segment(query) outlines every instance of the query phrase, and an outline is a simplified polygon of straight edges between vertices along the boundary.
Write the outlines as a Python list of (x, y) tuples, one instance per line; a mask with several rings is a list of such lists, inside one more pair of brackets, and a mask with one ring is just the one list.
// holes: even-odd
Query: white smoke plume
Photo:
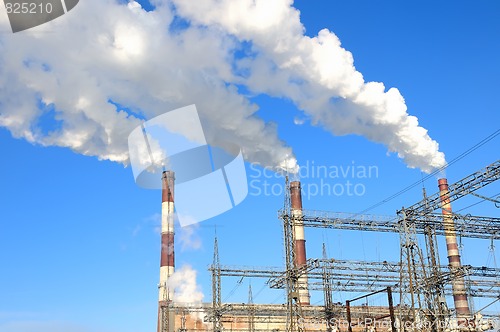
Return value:
[[(52, 145), (67, 147), (78, 153), (127, 164), (128, 160), (127, 138), (130, 132), (141, 123), (139, 114), (146, 119), (186, 105), (196, 104), (204, 123), (207, 139), (216, 135), (222, 140), (228, 140), (241, 146), (247, 159), (268, 166), (278, 166), (292, 151), (278, 137), (274, 126), (268, 125), (254, 114), (259, 108), (237, 92), (236, 86), (230, 83), (231, 64), (228, 60), (235, 45), (234, 39), (217, 31), (195, 28), (177, 29), (172, 9), (163, 5), (151, 12), (146, 12), (134, 1), (125, 4), (112, 0), (85, 0), (69, 13), (45, 25), (18, 34), (0, 33), (0, 126), (6, 127), (15, 137), (46, 146)], [(0, 11), (0, 30), (9, 31), (9, 25), (5, 11)]]
[(294, 0), (207, 0), (193, 1), (173, 0), (179, 13), (197, 24), (210, 27), (217, 26), (240, 40), (252, 42), (253, 60), (243, 59), (238, 62), (240, 73), (246, 73), (238, 78), (253, 91), (289, 98), (309, 115), (314, 123), (323, 126), (337, 135), (355, 134), (362, 135), (372, 141), (385, 144), (391, 152), (395, 152), (412, 168), (417, 167), (428, 173), (446, 164), (444, 154), (439, 152), (438, 144), (429, 137), (426, 130), (419, 126), (417, 118), (409, 115), (403, 98), (396, 88), (386, 89), (382, 83), (364, 81), (362, 74), (355, 69), (352, 54), (343, 48), (337, 36), (324, 28), (314, 39), (304, 35), (304, 28), (300, 21), (300, 12), (292, 7)]
[(197, 278), (197, 273), (190, 265), (184, 265), (176, 270), (173, 274), (168, 280), (168, 287), (174, 289), (173, 302), (181, 304), (193, 305), (197, 304), (201, 304), (203, 299), (203, 294), (197, 283), (196, 276)]
[[(194, 307), (201, 306), (204, 295), (203, 295), (202, 291), (197, 283), (197, 272), (189, 265), (184, 265), (176, 270), (168, 280), (168, 287), (174, 289), (173, 300), (174, 303), (187, 307)], [(187, 312), (195, 323), (207, 327), (204, 321), (205, 312), (200, 311)]]
[[(69, 13), (43, 26), (17, 34), (0, 33), (0, 125), (9, 129), (13, 135), (37, 144), (63, 146), (83, 154), (128, 164), (127, 136), (140, 122), (138, 114), (147, 119), (182, 106), (196, 104), (204, 123), (207, 138), (230, 141), (241, 146), (247, 160), (276, 168), (297, 169), (293, 152), (278, 137), (274, 126), (263, 121), (254, 114), (259, 108), (237, 89), (239, 84), (252, 93), (262, 93), (290, 99), (305, 112), (312, 123), (323, 126), (337, 135), (357, 134), (386, 145), (390, 151), (395, 152), (411, 167), (418, 167), (427, 173), (445, 164), (444, 156), (415, 117), (408, 115), (404, 99), (396, 88), (386, 89), (382, 83), (365, 82), (361, 73), (356, 71), (351, 53), (342, 48), (339, 40), (331, 31), (323, 30), (314, 38), (305, 36), (300, 17), (291, 0), (155, 0), (156, 10), (145, 12), (136, 1), (126, 4), (111, 0), (85, 0)], [(0, 29), (5, 31), (10, 28), (4, 11), (0, 15)]]

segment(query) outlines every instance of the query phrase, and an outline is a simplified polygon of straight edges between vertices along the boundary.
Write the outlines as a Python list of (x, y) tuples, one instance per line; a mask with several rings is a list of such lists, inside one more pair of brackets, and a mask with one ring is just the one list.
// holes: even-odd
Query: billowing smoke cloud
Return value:
[[(189, 265), (184, 265), (175, 271), (168, 281), (168, 287), (173, 288), (174, 289), (173, 302), (186, 307), (196, 307), (202, 305), (202, 301), (204, 296), (199, 285), (197, 283), (197, 272)], [(188, 313), (197, 324), (205, 325), (204, 321), (205, 313), (198, 311), (193, 311)]]
[[(209, 141), (226, 140), (241, 145), (247, 160), (267, 166), (295, 168), (296, 164), (292, 151), (277, 136), (275, 127), (256, 117), (257, 106), (238, 90), (239, 84), (252, 93), (264, 93), (292, 100), (315, 124), (323, 126), (337, 135), (357, 134), (386, 145), (390, 151), (396, 152), (411, 167), (418, 167), (427, 172), (445, 164), (444, 156), (415, 117), (409, 116), (403, 98), (395, 87), (387, 91), (382, 83), (365, 83), (361, 74), (354, 69), (352, 55), (341, 47), (340, 42), (333, 33), (323, 29), (315, 38), (306, 37), (298, 13), (290, 0), (243, 0), (153, 1), (157, 6), (154, 11), (146, 12), (134, 1), (125, 4), (110, 0), (86, 0), (70, 13), (50, 23), (26, 32), (0, 35), (0, 125), (9, 129), (15, 137), (22, 137), (33, 143), (68, 147), (79, 153), (124, 163), (128, 162), (127, 137), (131, 130), (140, 124), (141, 116), (148, 119), (173, 109), (195, 103), (202, 117)], [(2, 12), (0, 16), (0, 29), (8, 30), (7, 16)]]
[(386, 89), (382, 83), (364, 81), (362, 74), (355, 69), (352, 54), (341, 47), (340, 41), (335, 34), (325, 29), (313, 38), (304, 35), (304, 28), (300, 21), (299, 13), (292, 5), (294, 0), (244, 0), (240, 1), (222, 0), (207, 0), (193, 1), (173, 0), (179, 13), (197, 24), (208, 26), (217, 26), (242, 41), (249, 41), (252, 45), (253, 59), (241, 59), (237, 64), (240, 73), (245, 73), (238, 78), (254, 91), (289, 98), (299, 107), (311, 116), (313, 123), (323, 126), (337, 135), (355, 134), (362, 135), (373, 141), (385, 144), (391, 152), (395, 152), (411, 167), (418, 167), (427, 173), (446, 164), (444, 154), (438, 151), (438, 144), (429, 137), (426, 130), (419, 126), (417, 117), (409, 116), (403, 97), (396, 88)]
[[(180, 27), (168, 5), (147, 13), (135, 1), (125, 4), (110, 0), (88, 0), (83, 2), (70, 13), (50, 23), (22, 33), (0, 35), (0, 125), (9, 129), (13, 135), (37, 144), (63, 146), (83, 154), (124, 163), (128, 162), (127, 136), (140, 122), (140, 116), (148, 119), (173, 109), (195, 103), (205, 125), (205, 134), (209, 139), (217, 135), (219, 140), (227, 140), (242, 146), (246, 159), (270, 166), (276, 166), (293, 153), (277, 136), (274, 126), (266, 124), (253, 114), (259, 109), (231, 85), (231, 64), (228, 60), (237, 45), (233, 38), (214, 30)], [(0, 11), (0, 30), (9, 31), (6, 12)]]
[(196, 277), (197, 273), (190, 265), (185, 265), (175, 271), (173, 275), (169, 278), (167, 286), (174, 289), (174, 295), (173, 302), (183, 304), (192, 305), (197, 304), (201, 304), (203, 298), (203, 294), (200, 289), (197, 283)]

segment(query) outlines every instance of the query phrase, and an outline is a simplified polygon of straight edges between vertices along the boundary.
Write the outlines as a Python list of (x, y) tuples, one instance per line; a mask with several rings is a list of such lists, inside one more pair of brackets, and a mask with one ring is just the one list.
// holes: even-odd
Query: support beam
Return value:
[[(448, 195), (448, 200), (450, 203), (485, 186), (495, 181), (500, 179), (500, 159), (485, 168), (466, 177), (449, 186)], [(405, 209), (408, 216), (421, 213), (429, 213), (436, 210), (442, 206), (441, 195), (440, 192), (428, 197), (427, 200), (423, 200)]]

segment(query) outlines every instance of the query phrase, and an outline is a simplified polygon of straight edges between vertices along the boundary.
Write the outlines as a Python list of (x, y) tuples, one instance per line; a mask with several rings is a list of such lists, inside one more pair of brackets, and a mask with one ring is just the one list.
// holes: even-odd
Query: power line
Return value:
[(253, 300), (255, 300), (260, 294), (263, 290), (267, 288), (268, 284), (267, 286), (267, 283), (264, 283), (264, 284), (260, 290), (256, 293), (257, 294), (253, 296)]
[(490, 141), (500, 134), (500, 128), (494, 132), (452, 160), (447, 164), (437, 169), (426, 176), (405, 188), (388, 197), (377, 203), (369, 207), (358, 213), (359, 214), (363, 214), (390, 201), (404, 193), (412, 189), (422, 183), (426, 180), (441, 172), (448, 167), (452, 165), (465, 157), (477, 149)]
[[(481, 200), (468, 206), (456, 211), (457, 214), (459, 212), (465, 210), (469, 208), (479, 204), (487, 200), (485, 199), (481, 199)], [(489, 197), (490, 198), (497, 197), (499, 194), (500, 196), (500, 192), (496, 194)]]

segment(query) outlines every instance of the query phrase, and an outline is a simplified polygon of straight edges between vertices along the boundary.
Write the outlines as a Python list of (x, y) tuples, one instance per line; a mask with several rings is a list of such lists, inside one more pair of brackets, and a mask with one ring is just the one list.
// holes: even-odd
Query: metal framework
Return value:
[[(397, 332), (396, 326), (396, 322), (394, 309), (392, 295), (392, 291), (391, 287), (386, 287), (388, 288), (383, 289), (352, 299), (346, 301), (346, 315), (348, 330), (348, 332), (353, 332), (353, 328), (351, 310), (351, 303), (357, 301), (361, 299), (366, 299), (371, 296), (376, 295), (383, 292), (387, 293), (388, 300), (388, 304), (387, 309), (388, 313), (382, 316), (376, 317), (379, 319), (389, 318), (390, 328), (389, 330), (392, 332)], [(370, 326), (365, 326), (366, 328)]]
[[(483, 169), (464, 178), (449, 186), (449, 201), (452, 202), (458, 199), (474, 192), (479, 189), (500, 179), (500, 160), (498, 160)], [(439, 192), (405, 209), (408, 215), (411, 215), (423, 213), (425, 214), (433, 211), (441, 207), (441, 195)]]
[[(372, 291), (390, 286), (394, 287), (393, 291), (400, 293), (400, 273), (409, 274), (399, 262), (383, 262), (325, 259), (309, 259), (308, 264), (316, 267), (306, 273), (312, 281), (308, 284), (311, 290), (323, 290), (325, 269), (332, 280), (331, 285), (332, 291), (355, 292)], [(470, 277), (471, 291), (475, 297), (496, 298), (500, 295), (500, 268), (492, 268), (481, 266), (474, 266), (464, 265), (462, 273)], [(267, 283), (274, 289), (285, 289), (285, 273), (283, 268), (272, 267), (260, 268), (241, 266), (232, 266), (222, 265), (219, 270), (222, 277), (236, 277), (261, 278), (268, 279)], [(429, 276), (427, 283), (447, 283), (453, 275), (446, 264), (439, 267), (440, 273), (438, 278)], [(451, 295), (451, 287), (445, 287), (445, 295)], [(426, 264), (424, 269), (429, 269)]]
[[(325, 265), (322, 270), (322, 286), (324, 301), (325, 318), (327, 323), (327, 332), (331, 332), (334, 326), (330, 323), (334, 321), (336, 313), (334, 309), (333, 298), (333, 289), (332, 285), (333, 281), (330, 271), (330, 269)], [(322, 252), (323, 256), (323, 260), (327, 261), (328, 259), (327, 255), (326, 246), (324, 242), (323, 245)]]
[(222, 323), (221, 321), (223, 313), (227, 307), (222, 305), (221, 294), (221, 269), (219, 253), (218, 248), (218, 241), (217, 236), (214, 241), (214, 249), (213, 264), (210, 269), (212, 276), (212, 307), (209, 313), (205, 318), (205, 322), (212, 322), (214, 332), (218, 332), (222, 331)]
[[(386, 232), (398, 233), (401, 232), (401, 218), (390, 216), (374, 215), (310, 210), (303, 210), (303, 216), (302, 218), (304, 226), (311, 227), (361, 231)], [(454, 213), (453, 218), (457, 235), (466, 238), (472, 238), (500, 240), (500, 218), (466, 215), (462, 215)], [(407, 221), (413, 223), (417, 234), (427, 234), (429, 226), (435, 230), (436, 235), (444, 235), (446, 225), (441, 214), (407, 214)], [(280, 217), (283, 213), (280, 209), (279, 213)]]
[[(283, 225), (283, 235), (285, 254), (285, 266), (281, 268), (271, 267), (254, 268), (220, 265), (216, 239), (214, 250), (214, 263), (209, 269), (212, 274), (212, 305), (198, 310), (209, 313), (204, 320), (212, 323), (214, 331), (221, 332), (223, 323), (236, 319), (247, 322), (249, 332), (259, 332), (255, 324), (264, 320), (281, 322), (286, 317), (286, 332), (304, 331), (299, 320), (309, 316), (324, 317), (327, 322), (333, 317), (346, 317), (345, 307), (333, 302), (333, 292), (373, 292), (390, 287), (394, 292), (400, 294), (400, 305), (396, 307), (398, 319), (416, 321), (425, 317), (431, 322), (449, 318), (453, 311), (447, 308), (445, 297), (454, 294), (450, 283), (457, 278), (467, 278), (467, 292), (469, 296), (496, 299), (500, 297), (500, 268), (463, 266), (458, 269), (440, 264), (436, 236), (445, 235), (447, 229), (452, 223), (457, 236), (493, 240), (500, 239), (500, 218), (454, 214), (447, 218), (432, 212), (441, 207), (441, 196), (439, 192), (428, 197), (425, 193), (422, 201), (399, 211), (397, 215), (389, 217), (348, 213), (339, 213), (305, 210), (298, 216), (291, 213), (289, 186), (287, 177), (284, 206), (278, 213)], [(299, 266), (295, 264), (296, 253), (293, 227), (299, 224), (307, 227), (399, 233), (400, 238), (401, 262), (375, 262), (328, 259), (324, 249), (322, 259), (308, 259), (305, 265)], [(221, 277), (265, 278), (270, 288), (286, 290), (286, 302), (282, 305), (254, 305), (250, 287), (248, 305), (221, 304)], [(500, 160), (483, 169), (449, 186), (449, 201), (454, 201), (500, 179)], [(307, 276), (310, 290), (323, 291), (324, 303), (322, 307), (302, 306), (298, 303), (299, 281), (300, 276)], [(423, 234), (425, 240), (426, 260), (417, 240), (417, 234)], [(352, 314), (356, 316), (356, 308), (352, 308)], [(329, 332), (335, 327), (325, 326)]]

